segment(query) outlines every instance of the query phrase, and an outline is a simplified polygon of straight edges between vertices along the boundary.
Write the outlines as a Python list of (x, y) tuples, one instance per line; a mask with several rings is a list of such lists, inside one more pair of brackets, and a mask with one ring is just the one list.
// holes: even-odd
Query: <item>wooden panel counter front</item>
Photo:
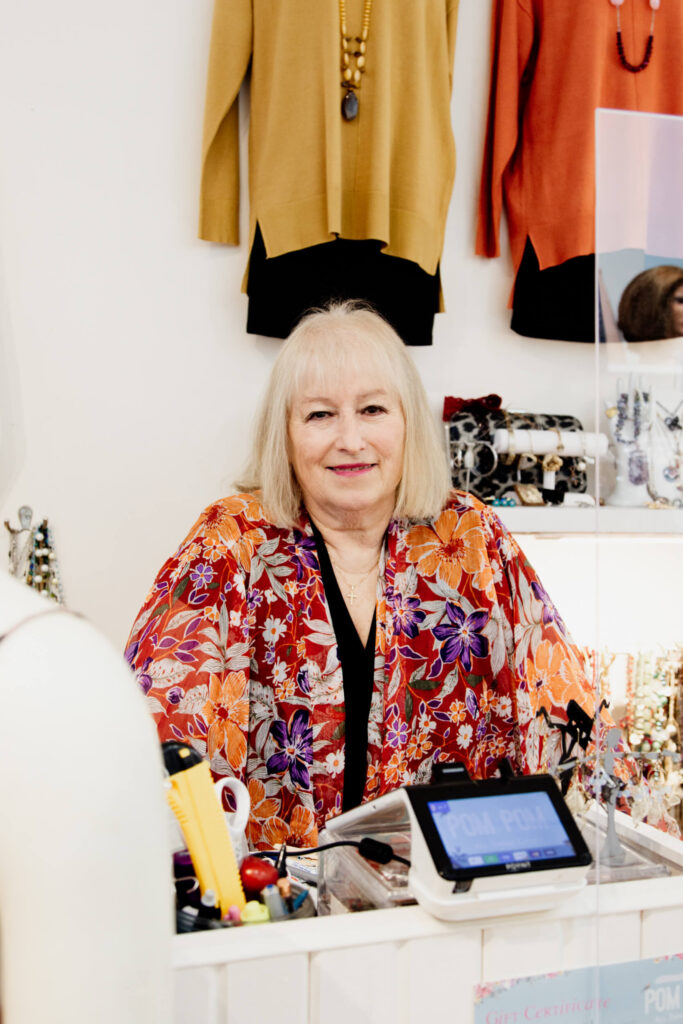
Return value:
[[(427, 1024), (439, 1022), (470, 1024), (474, 1021), (473, 985), (479, 983), (683, 952), (683, 875), (587, 886), (549, 911), (459, 923), (441, 922), (414, 906), (176, 936), (174, 943), (174, 1024)], [(683, 842), (641, 825), (637, 831), (683, 868)]]

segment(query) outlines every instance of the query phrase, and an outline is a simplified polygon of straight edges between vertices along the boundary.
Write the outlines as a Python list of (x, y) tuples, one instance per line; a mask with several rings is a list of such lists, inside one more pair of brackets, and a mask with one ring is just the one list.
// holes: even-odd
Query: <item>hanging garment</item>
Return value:
[[(648, 66), (636, 75), (622, 67), (616, 48), (616, 7), (608, 0), (495, 0), (492, 27), (492, 68), (488, 118), (480, 193), (476, 253), (490, 257), (500, 255), (499, 232), (501, 213), (505, 206), (513, 265), (517, 275), (528, 243), (537, 257), (540, 272), (594, 253), (595, 163), (595, 109), (601, 107), (683, 115), (683, 78), (680, 59), (683, 45), (683, 3), (663, 1), (656, 14), (652, 55)], [(648, 0), (627, 0), (620, 9), (624, 54), (636, 65), (643, 56), (653, 15)], [(526, 280), (513, 301), (518, 325), (533, 318), (534, 295)], [(567, 310), (558, 304), (553, 322), (545, 326), (545, 337), (564, 339), (563, 326)], [(592, 299), (592, 282), (575, 295), (574, 301), (586, 310)], [(567, 266), (568, 281), (576, 267)]]
[(320, 307), (330, 300), (359, 299), (369, 303), (384, 316), (407, 345), (431, 345), (434, 316), (439, 309), (440, 291), (439, 272), (431, 276), (413, 261), (385, 254), (378, 241), (338, 239), (268, 259), (258, 224), (249, 262), (247, 289), (249, 298), (247, 332), (278, 338), (286, 338), (306, 310)]
[[(367, 46), (367, 66), (359, 93), (359, 115), (348, 123), (341, 115), (340, 30), (338, 0), (215, 0), (205, 113), (199, 237), (228, 244), (239, 244), (239, 143), (238, 92), (250, 67), (249, 186), (250, 203), (249, 246), (251, 251), (259, 225), (268, 259), (341, 238), (345, 240), (373, 240), (381, 244), (382, 253), (417, 264), (430, 277), (437, 274), (456, 165), (450, 107), (458, 0), (374, 0)], [(346, 0), (347, 23), (352, 34), (361, 29), (363, 0)]]

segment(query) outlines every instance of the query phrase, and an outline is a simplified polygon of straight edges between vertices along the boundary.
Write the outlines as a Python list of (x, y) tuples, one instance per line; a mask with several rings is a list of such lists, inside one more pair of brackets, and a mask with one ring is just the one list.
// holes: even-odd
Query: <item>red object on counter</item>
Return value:
[(271, 884), (276, 884), (278, 877), (278, 872), (273, 863), (265, 859), (251, 855), (244, 858), (240, 866), (240, 875), (246, 897), (257, 897), (264, 887)]

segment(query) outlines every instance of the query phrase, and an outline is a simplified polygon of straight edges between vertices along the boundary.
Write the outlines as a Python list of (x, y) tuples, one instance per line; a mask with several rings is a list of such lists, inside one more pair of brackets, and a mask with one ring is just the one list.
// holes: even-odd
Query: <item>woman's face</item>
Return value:
[(669, 307), (674, 337), (683, 337), (683, 283), (675, 289), (669, 300)]
[(288, 425), (290, 458), (308, 511), (316, 518), (341, 521), (380, 517), (390, 518), (394, 508), (396, 491), (402, 474), (405, 433), (405, 421), (397, 394), (387, 388), (379, 371), (360, 366), (323, 385), (306, 382), (293, 404)]

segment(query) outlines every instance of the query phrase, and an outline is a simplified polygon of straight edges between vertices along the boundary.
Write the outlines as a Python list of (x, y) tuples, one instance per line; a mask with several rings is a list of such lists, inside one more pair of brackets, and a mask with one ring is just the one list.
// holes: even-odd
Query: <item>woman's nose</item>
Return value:
[(348, 451), (359, 451), (364, 445), (362, 426), (355, 415), (343, 415), (338, 419), (339, 426), (337, 438), (337, 446)]

